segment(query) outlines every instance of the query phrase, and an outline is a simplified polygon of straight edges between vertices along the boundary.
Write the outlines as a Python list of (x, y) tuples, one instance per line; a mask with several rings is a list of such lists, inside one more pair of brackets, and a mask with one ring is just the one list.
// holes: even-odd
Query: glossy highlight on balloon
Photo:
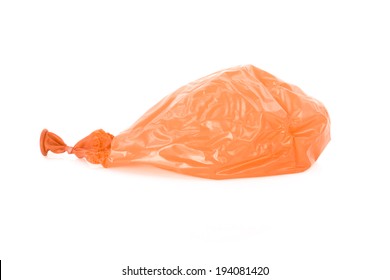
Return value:
[(314, 164), (330, 140), (330, 120), (327, 110), (321, 102), (307, 95), (298, 87), (284, 82), (272, 75), (251, 65), (230, 68), (214, 73), (183, 86), (162, 100), (148, 111), (128, 129), (114, 137), (100, 129), (93, 132), (72, 147), (67, 146), (59, 136), (44, 129), (41, 134), (40, 149), (45, 157), (49, 151), (56, 153), (68, 152), (95, 164), (100, 164), (106, 167), (129, 166), (133, 163), (145, 163), (169, 170), (194, 176), (216, 179), (223, 179), (264, 176), (293, 173), (304, 171)]

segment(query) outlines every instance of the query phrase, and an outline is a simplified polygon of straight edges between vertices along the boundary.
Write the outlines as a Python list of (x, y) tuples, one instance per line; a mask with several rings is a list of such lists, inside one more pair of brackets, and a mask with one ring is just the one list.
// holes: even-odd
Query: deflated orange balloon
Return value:
[(91, 162), (101, 164), (105, 167), (125, 166), (134, 163), (144, 163), (185, 174), (207, 178), (222, 179), (273, 175), (300, 172), (309, 168), (317, 159), (330, 140), (330, 121), (328, 113), (322, 103), (306, 95), (299, 87), (283, 82), (270, 74), (250, 65), (223, 70), (200, 79), (180, 88), (162, 100), (148, 111), (132, 126), (115, 137), (101, 130), (95, 131), (72, 147), (67, 146), (60, 137), (46, 130), (41, 131), (41, 153), (46, 156), (48, 152), (61, 153), (66, 151)]

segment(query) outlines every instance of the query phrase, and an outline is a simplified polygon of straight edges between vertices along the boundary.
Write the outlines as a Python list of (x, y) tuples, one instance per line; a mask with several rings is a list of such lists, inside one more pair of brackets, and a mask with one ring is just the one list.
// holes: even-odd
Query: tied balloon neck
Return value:
[(42, 155), (47, 156), (49, 151), (58, 154), (66, 152), (70, 154), (74, 154), (79, 158), (85, 158), (89, 162), (95, 164), (104, 164), (108, 157), (110, 153), (111, 149), (111, 143), (114, 136), (108, 133), (101, 129), (93, 131), (93, 132), (78, 142), (72, 147), (65, 144), (62, 138), (46, 129), (41, 132), (40, 143), (40, 147)]

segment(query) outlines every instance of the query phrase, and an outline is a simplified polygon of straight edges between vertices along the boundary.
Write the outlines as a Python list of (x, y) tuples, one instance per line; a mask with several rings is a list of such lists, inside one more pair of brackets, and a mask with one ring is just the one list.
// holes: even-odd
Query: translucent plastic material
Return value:
[(146, 112), (135, 124), (115, 137), (101, 130), (95, 131), (73, 147), (69, 147), (56, 135), (44, 129), (41, 135), (41, 153), (46, 155), (49, 150), (56, 153), (65, 152), (72, 153), (79, 157), (84, 157), (92, 163), (101, 163), (104, 167), (125, 166), (136, 162), (154, 165), (166, 169), (195, 176), (218, 179), (261, 176), (301, 172), (310, 167), (318, 158), (330, 139), (330, 119), (324, 106), (318, 101), (306, 95), (298, 87), (285, 83), (270, 74), (250, 65), (223, 70), (200, 79), (180, 88)]

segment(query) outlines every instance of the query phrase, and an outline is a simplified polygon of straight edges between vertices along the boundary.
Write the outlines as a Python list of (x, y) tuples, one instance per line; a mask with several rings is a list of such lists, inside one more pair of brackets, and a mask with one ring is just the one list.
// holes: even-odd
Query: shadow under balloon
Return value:
[[(134, 175), (148, 177), (165, 178), (182, 180), (201, 181), (209, 180), (208, 179), (197, 177), (192, 176), (175, 172), (144, 163), (138, 163), (130, 163), (125, 166), (115, 167), (103, 168), (105, 167), (100, 166), (100, 168), (105, 169), (109, 172), (124, 174), (129, 175), (129, 176)], [(89, 162), (84, 161), (89, 165)]]

